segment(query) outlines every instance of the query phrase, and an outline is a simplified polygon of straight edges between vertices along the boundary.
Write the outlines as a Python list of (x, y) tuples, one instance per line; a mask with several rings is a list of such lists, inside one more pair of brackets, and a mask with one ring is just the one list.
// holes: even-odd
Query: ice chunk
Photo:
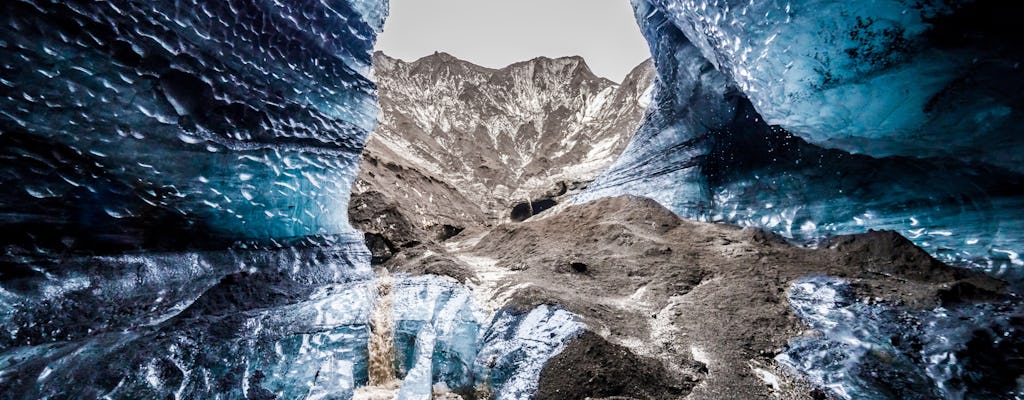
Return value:
[(853, 399), (1011, 398), (1019, 393), (1016, 373), (1005, 371), (1019, 364), (1015, 359), (1024, 340), (1015, 321), (1023, 310), (1019, 304), (989, 304), (961, 305), (931, 310), (907, 310), (885, 304), (867, 304), (857, 301), (847, 280), (828, 277), (809, 277), (794, 283), (789, 292), (789, 301), (797, 315), (817, 333), (791, 340), (785, 352), (776, 357), (780, 364), (804, 374), (814, 383), (828, 390), (838, 398)]
[(433, 377), (433, 362), (434, 350), (437, 337), (432, 326), (428, 324), (423, 326), (416, 336), (413, 358), (415, 360), (405, 377), (398, 398), (405, 400), (428, 400), (432, 399)]
[[(395, 341), (401, 368), (411, 374), (425, 356), (430, 363), (426, 368), (429, 373), (430, 384), (443, 382), (452, 389), (469, 389), (474, 385), (472, 365), (477, 353), (477, 345), (481, 322), (476, 320), (475, 311), (478, 306), (473, 303), (471, 294), (468, 288), (449, 279), (435, 276), (414, 276), (397, 279), (394, 285), (394, 316), (396, 323)], [(429, 333), (437, 338), (432, 343), (432, 353), (426, 354), (419, 350), (422, 335), (429, 326)]]
[(526, 313), (519, 313), (509, 310), (500, 311), (483, 337), (480, 351), (476, 358), (475, 369), (479, 381), (488, 387), (495, 399), (502, 400), (517, 399), (529, 399), (536, 392), (541, 371), (548, 360), (560, 353), (568, 342), (582, 332), (584, 326), (573, 314), (561, 309), (542, 305)]
[(1012, 38), (1020, 8), (1007, 9), (1001, 5), (982, 1), (936, 1), (882, 0), (863, 2), (708, 0), (634, 0), (637, 10), (655, 9), (684, 34), (714, 66), (730, 78), (770, 124), (779, 125), (819, 145), (878, 156), (951, 156), (964, 160), (984, 162), (1021, 172), (1023, 139), (1019, 130), (1024, 82), (1018, 65), (1024, 58), (1024, 47)]
[(0, 378), (8, 393), (17, 393), (19, 398), (113, 398), (117, 399), (181, 397), (190, 398), (260, 398), (272, 394), (285, 398), (349, 398), (354, 386), (366, 383), (368, 324), (372, 298), (372, 285), (367, 281), (325, 286), (300, 302), (239, 312), (226, 302), (223, 309), (197, 314), (194, 306), (186, 311), (187, 318), (175, 318), (159, 326), (89, 336), (81, 340), (10, 349), (0, 354)]

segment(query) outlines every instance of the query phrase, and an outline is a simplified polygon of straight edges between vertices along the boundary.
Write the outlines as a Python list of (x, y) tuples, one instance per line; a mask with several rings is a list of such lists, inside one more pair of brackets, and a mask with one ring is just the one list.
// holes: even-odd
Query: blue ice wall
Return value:
[[(812, 242), (830, 234), (863, 232), (868, 229), (895, 229), (945, 261), (970, 263), (998, 274), (1012, 275), (1024, 265), (1018, 255), (1024, 248), (1024, 220), (1019, 213), (1024, 202), (1024, 178), (1015, 168), (1004, 168), (1000, 154), (1014, 145), (992, 146), (986, 137), (992, 132), (979, 126), (969, 134), (932, 127), (926, 119), (917, 121), (931, 134), (945, 137), (944, 142), (969, 141), (979, 149), (941, 155), (903, 146), (894, 138), (875, 138), (892, 156), (878, 157), (823, 147), (831, 145), (814, 134), (805, 134), (772, 124), (745, 90), (752, 90), (735, 77), (744, 64), (731, 64), (704, 43), (691, 41), (692, 29), (682, 17), (705, 9), (711, 20), (742, 17), (742, 7), (721, 9), (725, 3), (692, 9), (681, 3), (633, 1), (639, 23), (650, 44), (658, 74), (654, 101), (641, 128), (617, 163), (596, 181), (580, 201), (624, 192), (652, 197), (685, 217), (763, 227), (800, 241)], [(817, 100), (816, 110), (823, 112), (830, 107), (844, 107), (863, 98), (847, 97)], [(769, 90), (784, 91), (792, 88), (788, 81), (755, 75)], [(807, 110), (786, 102), (780, 98), (770, 106), (796, 115)], [(872, 128), (871, 123), (845, 120), (846, 126)], [(759, 35), (760, 25), (749, 25), (750, 35)], [(790, 45), (792, 51), (806, 43), (801, 40)], [(773, 2), (754, 2), (765, 7)], [(996, 79), (985, 74), (977, 79)], [(865, 114), (873, 109), (860, 107)]]
[(844, 1), (650, 0), (669, 22), (680, 29), (712, 64), (730, 78), (749, 99), (769, 124), (780, 126), (818, 145), (871, 155), (950, 156), (964, 160), (985, 162), (1021, 172), (1023, 139), (1018, 127), (1022, 117), (1024, 49), (1015, 38), (1021, 5), (989, 1), (894, 0)]
[(372, 48), (387, 12), (387, 0), (264, 1), (260, 0), (108, 1), (10, 0), (0, 6), (0, 270), (0, 398), (259, 398), (344, 397), (365, 377), (366, 327), (372, 273), (366, 248), (347, 222), (349, 188), (363, 144), (377, 120), (375, 88), (369, 77)]
[(239, 239), (271, 239), (346, 232), (348, 190), (365, 137), (374, 128), (377, 109), (369, 69), (374, 39), (386, 13), (386, 1), (345, 0), (280, 2), (245, 0), (130, 1), (87, 1), (11, 0), (0, 5), (0, 138), (2, 142), (0, 220), (6, 233), (3, 245), (92, 252), (151, 249), (211, 248)]
[(1024, 325), (1021, 319), (1022, 305), (1012, 301), (989, 304), (962, 304), (928, 310), (906, 310), (886, 304), (869, 304), (857, 301), (850, 282), (832, 277), (806, 277), (794, 283), (789, 292), (788, 300), (795, 312), (815, 333), (796, 338), (776, 359), (780, 364), (805, 374), (810, 381), (826, 389), (837, 399), (1007, 399), (1024, 397), (1024, 390), (1018, 382), (1024, 348), (1024, 336), (1018, 334)]

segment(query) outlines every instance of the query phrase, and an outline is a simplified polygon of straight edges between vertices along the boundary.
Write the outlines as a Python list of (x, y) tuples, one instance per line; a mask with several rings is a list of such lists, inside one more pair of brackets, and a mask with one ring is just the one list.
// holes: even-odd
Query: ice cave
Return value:
[(652, 57), (619, 82), (598, 77), (581, 57), (538, 58), (500, 68), (482, 67), (442, 52), (408, 62), (374, 50), (389, 14), (388, 0), (5, 0), (0, 25), (0, 399), (1024, 399), (1024, 127), (1024, 47), (1019, 40), (1022, 4), (981, 0), (874, 0), (858, 2), (793, 0), (629, 0)]

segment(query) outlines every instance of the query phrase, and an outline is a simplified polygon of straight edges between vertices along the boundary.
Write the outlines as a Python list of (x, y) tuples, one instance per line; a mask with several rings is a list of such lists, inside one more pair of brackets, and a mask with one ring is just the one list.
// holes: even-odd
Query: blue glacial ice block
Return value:
[(433, 393), (433, 365), (434, 351), (437, 341), (436, 333), (432, 325), (424, 323), (415, 337), (415, 345), (411, 357), (413, 361), (406, 373), (399, 391), (398, 398), (404, 400), (431, 400)]
[(558, 308), (542, 305), (528, 312), (519, 313), (506, 308), (497, 314), (488, 329), (481, 338), (481, 346), (474, 365), (476, 378), (479, 384), (487, 386), (496, 400), (523, 400), (531, 398), (536, 392), (542, 369), (551, 358), (559, 354), (568, 342), (582, 333), (585, 327), (574, 314)]
[(346, 232), (349, 189), (364, 141), (374, 127), (377, 113), (375, 88), (369, 77), (372, 47), (386, 15), (386, 0), (330, 0), (321, 2), (230, 0), (151, 1), (11, 0), (0, 5), (0, 179), (0, 223), (7, 232), (1, 245), (29, 249), (75, 250), (93, 253), (141, 249), (222, 248), (233, 240), (285, 238)]
[(291, 304), (245, 310), (223, 308), (219, 313), (196, 314), (187, 312), (158, 326), (98, 334), (79, 340), (8, 349), (0, 354), (0, 387), (5, 388), (5, 398), (18, 399), (52, 398), (57, 399), (105, 398), (118, 399), (165, 398), (232, 398), (332, 399), (351, 398), (353, 389), (367, 381), (369, 321), (375, 291), (372, 282), (363, 281), (322, 287), (302, 300)]
[(474, 384), (472, 365), (477, 353), (481, 322), (477, 320), (475, 314), (477, 307), (468, 288), (449, 279), (436, 276), (410, 276), (397, 279), (394, 284), (393, 295), (396, 351), (399, 359), (399, 366), (412, 393), (421, 393), (420, 389), (413, 389), (425, 381), (428, 389), (435, 383), (443, 383), (453, 389), (471, 389)]
[(768, 123), (778, 125), (814, 143), (872, 156), (950, 156), (969, 161), (981, 161), (1022, 172), (1024, 135), (1020, 135), (1024, 79), (1024, 47), (1015, 38), (1022, 5), (980, 1), (899, 0), (843, 1), (637, 0), (633, 4), (655, 8), (683, 32), (708, 60), (726, 75), (744, 92)]
[(585, 201), (609, 195), (632, 194), (651, 197), (686, 218), (762, 227), (802, 242), (812, 242), (832, 234), (860, 233), (868, 229), (889, 229), (898, 231), (946, 262), (969, 262), (994, 272), (1010, 275), (1024, 266), (1018, 254), (1024, 249), (1024, 224), (1019, 211), (1024, 204), (1024, 175), (986, 163), (965, 162), (955, 157), (874, 157), (818, 146), (780, 127), (770, 125), (727, 75), (714, 66), (660, 7), (643, 1), (634, 3), (641, 28), (650, 45), (658, 75), (652, 103), (641, 127), (619, 159), (576, 200)]
[(789, 301), (795, 312), (816, 333), (791, 340), (784, 352), (775, 358), (780, 364), (806, 376), (812, 382), (842, 399), (974, 399), (1017, 398), (1023, 394), (1018, 382), (1024, 338), (1020, 316), (1024, 306), (1010, 302), (991, 304), (959, 304), (928, 310), (908, 310), (885, 304), (865, 304), (856, 299), (849, 282), (834, 277), (808, 277), (795, 282), (789, 290)]

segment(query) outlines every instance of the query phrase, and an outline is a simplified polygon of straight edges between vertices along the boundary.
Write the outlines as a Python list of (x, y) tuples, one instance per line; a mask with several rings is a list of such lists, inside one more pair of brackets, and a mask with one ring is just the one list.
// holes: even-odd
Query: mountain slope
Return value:
[(653, 66), (648, 60), (634, 69), (620, 85), (594, 75), (581, 57), (538, 58), (497, 69), (484, 68), (440, 52), (409, 63), (378, 53), (373, 57), (381, 105), (380, 124), (366, 145), (350, 208), (354, 225), (362, 230), (387, 237), (391, 247), (422, 241), (433, 230), (442, 237), (460, 227), (488, 224), (508, 218), (514, 203), (560, 195), (593, 179), (621, 153), (642, 119), (654, 74)]

